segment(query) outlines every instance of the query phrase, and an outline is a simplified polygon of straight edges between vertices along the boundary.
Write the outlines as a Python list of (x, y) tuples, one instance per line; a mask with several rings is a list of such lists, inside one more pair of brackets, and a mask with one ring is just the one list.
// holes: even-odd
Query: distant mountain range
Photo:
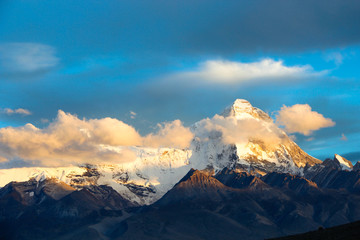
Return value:
[[(284, 236), (352, 222), (360, 219), (360, 162), (353, 166), (351, 162), (336, 154), (333, 159), (328, 159), (323, 162), (310, 156), (299, 147), (280, 129), (274, 124), (268, 114), (252, 106), (248, 101), (237, 99), (232, 105), (225, 109), (223, 113), (196, 123), (191, 127), (194, 137), (189, 149), (129, 147), (117, 147), (132, 151), (137, 156), (135, 161), (128, 163), (108, 165), (88, 165), (53, 168), (17, 168), (0, 170), (0, 239), (260, 239)], [(237, 126), (243, 131), (232, 135), (240, 137), (231, 140), (219, 126)], [(214, 128), (214, 123), (221, 123)]]

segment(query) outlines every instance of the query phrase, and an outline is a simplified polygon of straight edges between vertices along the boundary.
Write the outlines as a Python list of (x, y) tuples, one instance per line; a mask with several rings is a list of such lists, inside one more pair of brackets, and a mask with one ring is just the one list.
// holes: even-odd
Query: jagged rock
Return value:
[(302, 194), (310, 191), (314, 191), (318, 190), (318, 188), (317, 184), (313, 182), (306, 179), (306, 178), (286, 173), (278, 173), (274, 172), (268, 174), (261, 178), (267, 184), (273, 187), (284, 188), (290, 189), (291, 190), (299, 194), (300, 193)]
[(335, 154), (334, 159), (338, 161), (343, 171), (344, 170), (352, 170), (353, 166), (353, 164), (348, 160), (341, 156), (337, 154)]
[(354, 171), (359, 171), (360, 169), (360, 161), (359, 161), (354, 165), (353, 170)]
[(229, 187), (242, 189), (246, 188), (255, 189), (263, 189), (268, 188), (267, 184), (265, 183), (259, 178), (247, 172), (237, 172), (233, 170), (226, 168), (225, 167), (222, 171), (218, 172), (215, 176), (215, 178), (219, 180), (220, 182)]

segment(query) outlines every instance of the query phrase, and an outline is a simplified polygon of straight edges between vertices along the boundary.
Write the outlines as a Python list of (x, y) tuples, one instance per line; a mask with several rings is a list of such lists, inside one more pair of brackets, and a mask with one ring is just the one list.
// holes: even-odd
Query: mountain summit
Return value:
[(260, 109), (252, 106), (250, 102), (244, 99), (236, 99), (233, 103), (233, 104), (227, 107), (222, 114), (225, 117), (234, 117), (238, 119), (242, 119), (250, 117), (267, 121), (271, 121), (271, 118), (264, 112)]
[(336, 159), (339, 163), (343, 171), (344, 170), (351, 170), (353, 168), (353, 164), (348, 160), (341, 156), (337, 154), (334, 155), (334, 160)]

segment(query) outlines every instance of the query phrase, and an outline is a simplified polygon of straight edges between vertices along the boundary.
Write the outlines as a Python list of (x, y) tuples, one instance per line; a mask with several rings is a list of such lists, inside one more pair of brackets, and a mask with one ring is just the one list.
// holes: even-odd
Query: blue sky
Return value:
[[(352, 160), (360, 160), (360, 83), (360, 1), (321, 0), (317, 1), (267, 1), (263, 0), (247, 1), (126, 1), (64, 0), (60, 1), (4, 0), (0, 2), (0, 112), (0, 127), (19, 126), (30, 123), (43, 128), (56, 117), (59, 109), (88, 119), (95, 118), (113, 117), (132, 125), (142, 134), (150, 133), (157, 123), (179, 119), (187, 126), (201, 119), (219, 113), (236, 98), (247, 98), (252, 104), (275, 116), (283, 105), (309, 104), (313, 110), (334, 121), (337, 125), (312, 132), (311, 136), (294, 133), (297, 142), (305, 151), (321, 159), (331, 156), (335, 153), (342, 154)], [(250, 75), (245, 71), (261, 70), (264, 58), (280, 65), (279, 71), (273, 73), (264, 69), (262, 75)], [(211, 78), (213, 70), (221, 75), (215, 79)], [(209, 61), (217, 63), (215, 70)], [(31, 114), (22, 111), (17, 109), (28, 110)]]

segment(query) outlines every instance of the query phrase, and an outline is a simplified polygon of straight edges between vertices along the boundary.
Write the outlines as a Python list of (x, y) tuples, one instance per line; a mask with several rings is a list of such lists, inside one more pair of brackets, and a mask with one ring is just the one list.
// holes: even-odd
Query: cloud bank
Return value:
[(289, 133), (300, 133), (306, 136), (312, 135), (312, 132), (326, 127), (331, 127), (336, 124), (330, 118), (326, 118), (321, 114), (312, 110), (308, 104), (297, 104), (290, 107), (284, 105), (278, 113), (276, 117), (276, 122), (280, 125), (284, 126), (286, 131)]
[(21, 127), (8, 127), (0, 129), (0, 157), (2, 162), (20, 159), (35, 165), (50, 166), (60, 166), (84, 163), (119, 163), (132, 161), (136, 158), (135, 153), (127, 146), (175, 147), (187, 147), (192, 139), (192, 135), (189, 129), (184, 127), (179, 119), (169, 123), (160, 124), (158, 132), (147, 136), (142, 136), (131, 126), (123, 122), (113, 118), (91, 119), (80, 119), (77, 117), (59, 110), (57, 117), (48, 127), (41, 129), (29, 123)]
[(240, 62), (224, 60), (210, 60), (200, 63), (197, 69), (193, 71), (178, 73), (171, 77), (180, 80), (194, 80), (207, 82), (217, 84), (232, 84), (246, 82), (256, 80), (263, 80), (267, 79), (278, 80), (282, 80), (294, 78), (314, 76), (323, 74), (326, 72), (315, 72), (310, 65), (294, 66), (285, 66), (282, 60), (277, 61), (270, 58), (266, 58), (255, 62)]
[[(132, 146), (149, 147), (155, 147), (188, 148), (193, 140), (213, 144), (212, 140), (221, 141), (225, 144), (246, 144), (250, 141), (259, 141), (267, 148), (271, 148), (288, 139), (282, 130), (272, 121), (259, 121), (255, 118), (237, 118), (233, 116), (224, 117), (219, 115), (199, 121), (191, 128), (185, 127), (180, 120), (158, 124), (156, 131), (145, 136), (140, 135), (135, 128), (117, 119), (112, 118), (90, 119), (80, 119), (76, 116), (59, 110), (56, 118), (46, 128), (38, 128), (29, 123), (20, 127), (12, 127), (0, 128), (0, 163), (15, 160), (21, 160), (31, 165), (50, 166), (59, 166), (74, 165), (86, 163), (121, 163), (135, 161), (136, 153), (132, 150)], [(291, 107), (283, 106), (277, 115), (276, 122), (284, 126), (286, 131), (290, 133), (296, 132), (307, 135), (318, 129), (335, 125), (332, 120), (312, 110), (308, 104), (297, 104)]]

